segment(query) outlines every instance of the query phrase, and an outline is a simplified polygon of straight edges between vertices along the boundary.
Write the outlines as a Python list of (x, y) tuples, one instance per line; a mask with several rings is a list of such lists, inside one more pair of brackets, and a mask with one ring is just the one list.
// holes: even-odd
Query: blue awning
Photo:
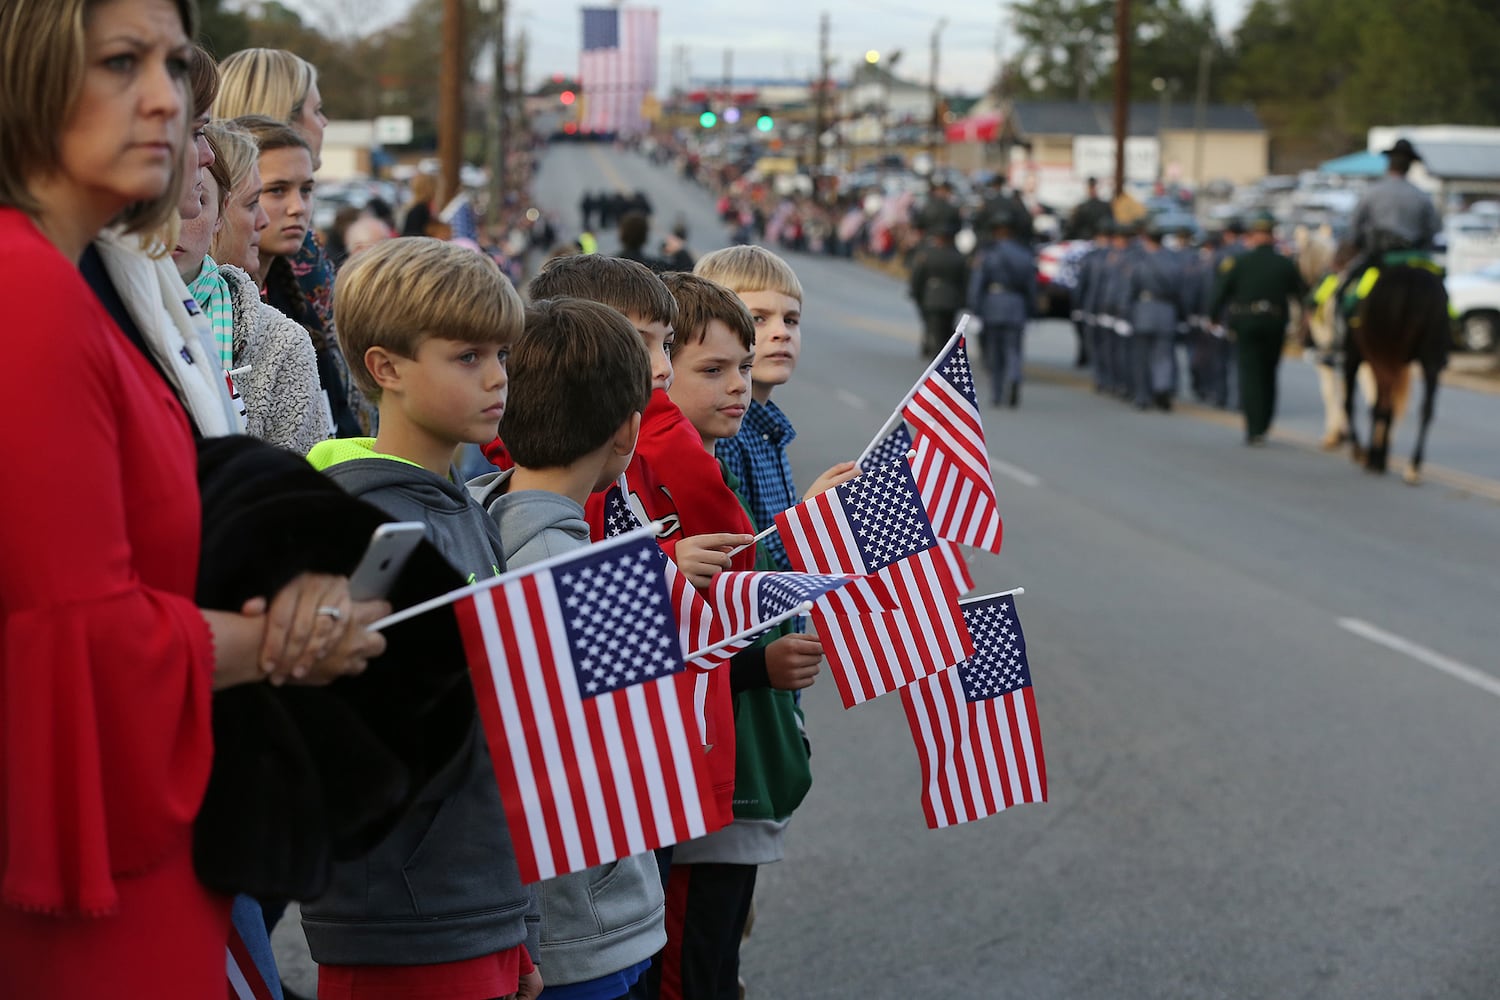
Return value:
[(1387, 169), (1387, 160), (1382, 154), (1365, 151), (1351, 154), (1324, 162), (1318, 168), (1318, 173), (1355, 177), (1370, 177), (1382, 175)]

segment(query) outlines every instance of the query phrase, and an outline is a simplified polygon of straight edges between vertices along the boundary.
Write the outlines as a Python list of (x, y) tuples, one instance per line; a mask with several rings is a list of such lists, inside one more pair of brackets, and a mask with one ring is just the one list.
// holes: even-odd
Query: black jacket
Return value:
[[(213, 702), (215, 754), (210, 780), (194, 831), (194, 862), (201, 881), (217, 891), (274, 899), (311, 899), (326, 889), (333, 861), (357, 858), (379, 843), (413, 804), (417, 792), (466, 748), (476, 706), (452, 609), (442, 609), (386, 630), (388, 650), (362, 674), (321, 687), (248, 683), (216, 692)], [(236, 611), (250, 597), (271, 595), (302, 571), (349, 573), (358, 561), (375, 526), (391, 519), (375, 508), (349, 496), (296, 455), (249, 437), (237, 436), (199, 442), (199, 482), (203, 508), (203, 539), (197, 597), (201, 607)], [(398, 609), (463, 585), (462, 578), (425, 542), (410, 561), (389, 597)]]

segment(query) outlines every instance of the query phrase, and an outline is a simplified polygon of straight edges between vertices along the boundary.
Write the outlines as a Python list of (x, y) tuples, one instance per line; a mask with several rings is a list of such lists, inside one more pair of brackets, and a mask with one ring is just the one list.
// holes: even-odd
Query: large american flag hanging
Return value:
[(581, 124), (584, 131), (636, 135), (648, 130), (642, 109), (645, 99), (657, 90), (659, 10), (647, 7), (599, 8), (583, 8), (582, 44), (579, 60), (579, 81), (585, 102)]
[(921, 504), (908, 462), (901, 460), (868, 472), (777, 515), (776, 521), (793, 567), (807, 573), (868, 575), (890, 595), (886, 611), (872, 612), (867, 601), (861, 600), (859, 584), (833, 592), (813, 607), (812, 616), (834, 678), (847, 708), (960, 662), (975, 651), (957, 603), (964, 586), (962, 562), (955, 549), (940, 544)]
[(675, 677), (684, 667), (669, 596), (653, 534), (643, 529), (592, 545), (569, 556), (536, 564), (534, 571), (466, 598), (455, 605), (521, 875), (526, 883), (575, 871), (706, 834), (716, 825), (701, 734), (690, 703), (680, 695)]
[(1012, 596), (991, 596), (962, 603), (963, 614), (976, 643), (976, 653), (961, 664), (903, 688), (901, 695), (921, 763), (923, 808), (929, 828), (934, 829), (987, 817), (1017, 803), (1047, 801), (1047, 782), (1042, 743), (1024, 638)]
[(998, 553), (1001, 547), (1002, 529), (972, 373), (966, 353), (964, 336), (956, 337), (918, 385), (901, 413), (915, 431), (913, 471), (937, 534), (953, 541)]

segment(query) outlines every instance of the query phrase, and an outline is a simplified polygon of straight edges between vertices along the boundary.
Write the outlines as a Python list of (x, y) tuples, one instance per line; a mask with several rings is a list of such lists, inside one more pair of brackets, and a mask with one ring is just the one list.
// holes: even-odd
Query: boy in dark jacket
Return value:
[[(515, 463), (513, 469), (471, 481), (470, 492), (484, 504), (498, 526), (511, 570), (590, 545), (584, 502), (616, 480), (629, 464), (651, 391), (650, 363), (637, 333), (628, 320), (610, 307), (577, 299), (560, 298), (533, 303), (511, 357), (511, 401), (499, 428)], [(541, 905), (541, 960), (547, 971), (547, 997), (557, 1000), (610, 1000), (627, 995), (666, 940), (664, 896), (655, 857), (648, 852), (543, 881), (537, 886)]]
[[(450, 463), (459, 444), (490, 442), (506, 405), (509, 342), (521, 331), (523, 308), (518, 294), (492, 261), (463, 247), (416, 236), (387, 242), (354, 258), (339, 276), (336, 315), (343, 351), (358, 387), (379, 404), (380, 420), (377, 438), (323, 442), (308, 457), (345, 489), (401, 520), (421, 520), (440, 553), (472, 581), (499, 574), (504, 568), (502, 544), (492, 519), (450, 475)], [(329, 892), (302, 907), (303, 925), (313, 958), (319, 963), (319, 998), (345, 1000), (489, 1000), (501, 996), (536, 997), (543, 985), (535, 964), (539, 918), (534, 895), (521, 881), (486, 743), (476, 715), (471, 720), (467, 747), (421, 794), (411, 814), (364, 859), (336, 866)]]

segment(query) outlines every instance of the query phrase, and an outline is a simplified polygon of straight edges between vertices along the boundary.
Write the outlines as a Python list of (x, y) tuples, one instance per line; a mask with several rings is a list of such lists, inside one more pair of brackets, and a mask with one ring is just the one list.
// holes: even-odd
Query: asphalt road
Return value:
[[(1006, 534), (1003, 553), (970, 558), (980, 594), (1018, 586), (1046, 752), (1051, 800), (943, 832), (927, 831), (921, 815), (917, 758), (896, 696), (844, 711), (831, 683), (814, 687), (805, 702), (814, 743), (815, 786), (789, 832), (788, 860), (762, 870), (755, 931), (742, 952), (750, 997), (1258, 998), (1493, 997), (1500, 994), (1500, 815), (1500, 769), (1486, 762), (1500, 740), (1500, 586), (1500, 396), (1445, 389), (1429, 446), (1434, 478), (1418, 488), (1367, 475), (1307, 444), (1321, 429), (1315, 386), (1305, 365), (1284, 365), (1280, 431), (1266, 450), (1243, 449), (1234, 421), (1193, 407), (1142, 415), (1083, 390), (1066, 367), (1072, 336), (1062, 324), (1039, 324), (1027, 342), (1033, 367), (1019, 409), (984, 413)], [(861, 449), (920, 371), (915, 315), (893, 279), (846, 261), (793, 257), (807, 292), (803, 365), (777, 399), (802, 431), (791, 452), (800, 481)], [(552, 151), (543, 163), (537, 195), (571, 230), (582, 188), (645, 188), (663, 229), (682, 215), (698, 252), (723, 241), (706, 194), (632, 154), (573, 146)], [(306, 977), (286, 926), (280, 944), (294, 985)]]

